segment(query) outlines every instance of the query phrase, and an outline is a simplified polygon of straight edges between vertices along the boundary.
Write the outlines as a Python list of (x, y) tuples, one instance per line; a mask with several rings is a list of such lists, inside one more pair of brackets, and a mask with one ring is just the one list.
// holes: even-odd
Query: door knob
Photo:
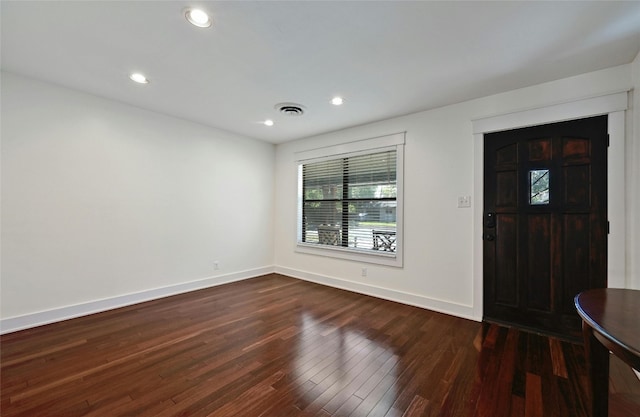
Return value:
[(495, 239), (495, 235), (491, 234), (485, 234), (484, 236), (484, 240), (490, 241), (494, 241)]

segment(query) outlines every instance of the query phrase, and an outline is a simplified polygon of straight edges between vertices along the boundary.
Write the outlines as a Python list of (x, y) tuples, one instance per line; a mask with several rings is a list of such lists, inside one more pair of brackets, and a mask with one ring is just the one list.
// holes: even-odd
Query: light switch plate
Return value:
[(467, 208), (471, 207), (471, 196), (459, 196), (458, 199), (458, 208)]

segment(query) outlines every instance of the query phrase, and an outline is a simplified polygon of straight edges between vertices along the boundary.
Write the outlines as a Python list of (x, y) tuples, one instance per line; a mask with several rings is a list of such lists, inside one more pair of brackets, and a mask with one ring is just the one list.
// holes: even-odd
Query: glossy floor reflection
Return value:
[[(1, 415), (6, 416), (266, 416), (461, 416), (564, 416), (586, 417), (586, 376), (583, 347), (543, 336), (483, 324), (289, 278), (275, 274), (2, 336), (0, 340), (2, 355)], [(639, 409), (640, 388), (628, 368), (612, 365), (612, 417), (631, 417)]]
[(297, 409), (313, 413), (324, 412), (334, 415), (366, 414), (367, 404), (366, 398), (370, 398), (373, 406), (390, 408), (390, 399), (397, 398), (397, 390), (394, 384), (397, 377), (399, 357), (394, 353), (393, 347), (374, 341), (357, 331), (360, 325), (351, 323), (351, 318), (339, 323), (324, 322), (305, 311), (302, 315), (302, 330), (299, 335), (295, 353), (295, 361), (292, 373), (296, 379)]

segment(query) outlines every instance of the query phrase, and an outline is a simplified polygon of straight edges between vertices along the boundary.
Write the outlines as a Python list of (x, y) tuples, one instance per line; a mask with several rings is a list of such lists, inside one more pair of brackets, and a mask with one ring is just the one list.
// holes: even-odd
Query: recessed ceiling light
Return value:
[(211, 20), (207, 13), (200, 9), (188, 9), (185, 13), (186, 19), (192, 24), (198, 27), (205, 28), (209, 27), (213, 24)]
[(145, 84), (149, 83), (149, 81), (143, 74), (139, 73), (132, 73), (129, 78), (136, 83)]
[(273, 120), (268, 119), (264, 121), (263, 124), (267, 126), (273, 126), (274, 124)]
[(344, 102), (343, 98), (338, 96), (332, 98), (331, 103), (336, 106), (339, 106), (343, 104)]

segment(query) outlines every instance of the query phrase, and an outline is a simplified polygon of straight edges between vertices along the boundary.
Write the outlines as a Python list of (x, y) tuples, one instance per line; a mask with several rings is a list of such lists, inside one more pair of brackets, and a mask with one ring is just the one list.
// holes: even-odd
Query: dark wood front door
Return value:
[(484, 217), (483, 221), (484, 283), (484, 320), (513, 325), (527, 329), (574, 338), (580, 337), (580, 321), (573, 304), (573, 297), (584, 289), (606, 287), (607, 251), (607, 115), (584, 119), (487, 134), (484, 138)]

